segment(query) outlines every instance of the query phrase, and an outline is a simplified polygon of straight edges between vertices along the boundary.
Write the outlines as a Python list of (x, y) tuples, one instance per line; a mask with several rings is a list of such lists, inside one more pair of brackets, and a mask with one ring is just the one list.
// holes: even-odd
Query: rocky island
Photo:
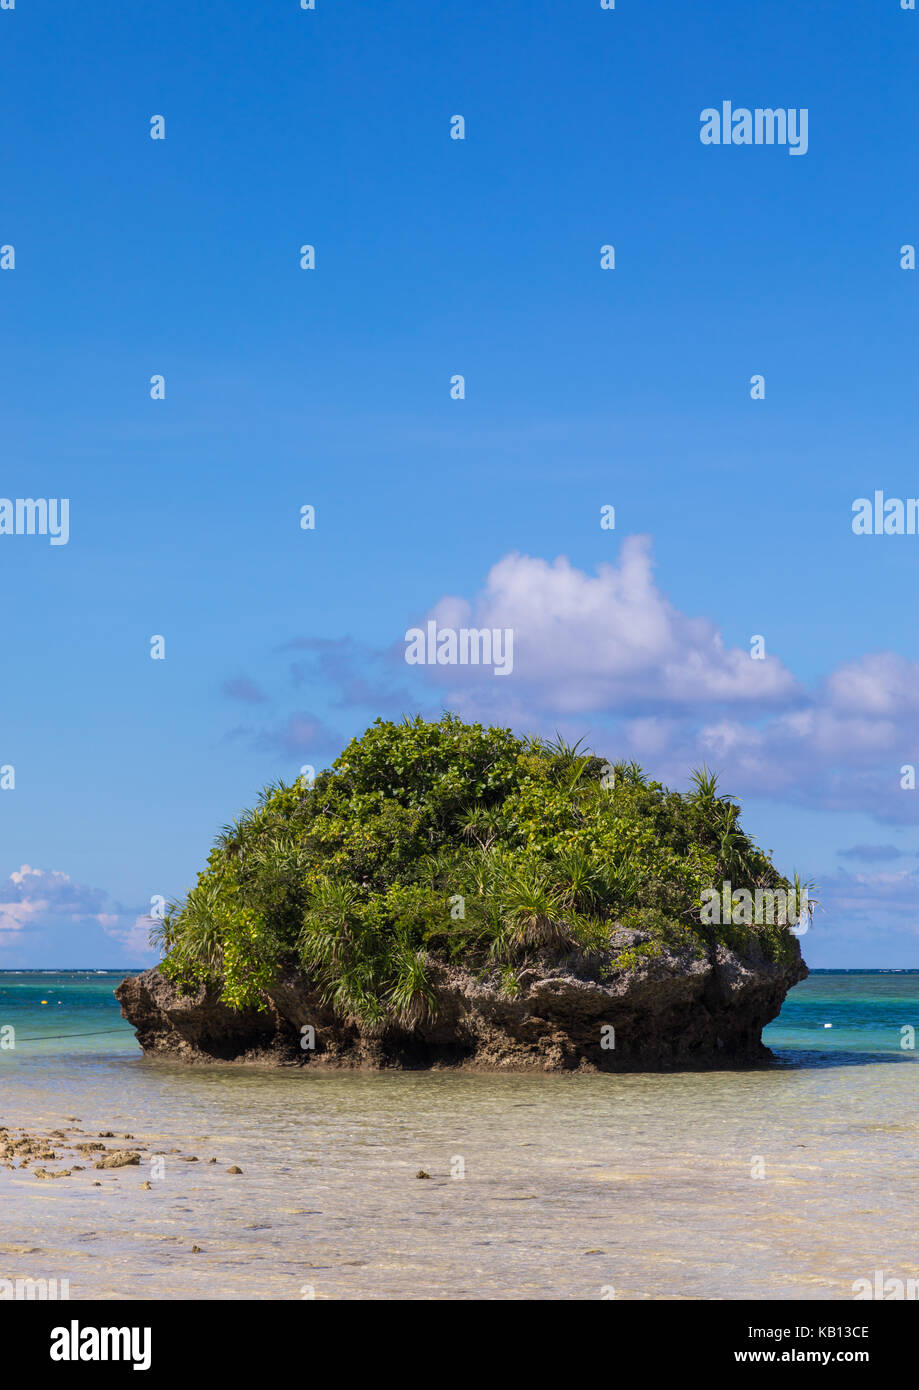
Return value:
[[(417, 1067), (611, 1071), (756, 1064), (769, 1058), (760, 1032), (780, 1011), (786, 992), (807, 974), (786, 901), (799, 901), (805, 922), (812, 906), (805, 888), (784, 878), (740, 826), (739, 808), (704, 768), (693, 774), (692, 790), (682, 795), (648, 779), (637, 764), (611, 764), (576, 745), (523, 738), (446, 715), (438, 721), (377, 722), (314, 781), (267, 787), (257, 807), (223, 829), (193, 890), (167, 913), (157, 932), (165, 957), (158, 967), (126, 979), (115, 992), (147, 1055), (198, 1062), (243, 1062), (290, 1066)], [(702, 905), (725, 885), (729, 896), (768, 901), (766, 912), (710, 915)]]

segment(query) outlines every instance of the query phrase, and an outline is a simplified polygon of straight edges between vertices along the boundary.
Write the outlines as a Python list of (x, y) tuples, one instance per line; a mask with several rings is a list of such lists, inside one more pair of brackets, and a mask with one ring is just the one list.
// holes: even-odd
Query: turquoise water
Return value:
[(912, 1055), (902, 1044), (910, 1040), (903, 1028), (919, 1028), (919, 971), (817, 971), (788, 994), (779, 1018), (763, 1032), (763, 1041), (787, 1063), (797, 1066), (857, 1064), (862, 1058), (885, 1055), (897, 1058)]
[(919, 972), (827, 972), (813, 975), (789, 995), (781, 1016), (764, 1034), (776, 1062), (754, 1070), (597, 1076), (436, 1073), (325, 1073), (180, 1064), (143, 1059), (111, 993), (121, 973), (0, 973), (0, 1023), (16, 1029), (16, 1049), (0, 1050), (0, 1123), (42, 1133), (67, 1128), (73, 1143), (113, 1131), (116, 1143), (129, 1133), (144, 1153), (139, 1166), (37, 1182), (33, 1171), (0, 1168), (0, 1278), (69, 1279), (71, 1298), (337, 1299), (534, 1298), (623, 1299), (720, 1298), (852, 1299), (854, 1281), (875, 1275), (919, 1279), (914, 1213), (919, 1209), (919, 1081), (915, 1052), (901, 1048), (902, 1029), (919, 1026)]
[[(780, 1017), (764, 1031), (764, 1040), (784, 1064), (798, 1066), (841, 1065), (868, 1055), (904, 1056), (900, 1031), (906, 1026), (919, 1027), (919, 971), (826, 971), (813, 974), (788, 995)], [(0, 972), (0, 1026), (12, 1024), (16, 1031), (16, 1050), (20, 1058), (57, 1055), (63, 1050), (86, 1055), (139, 1055), (132, 1028), (122, 1017), (112, 991), (124, 977), (125, 971)]]
[(123, 1018), (112, 992), (125, 976), (125, 971), (0, 971), (0, 1028), (11, 1025), (15, 1031), (15, 1051), (20, 1058), (58, 1056), (63, 1050), (88, 1054), (139, 1054), (132, 1028)]

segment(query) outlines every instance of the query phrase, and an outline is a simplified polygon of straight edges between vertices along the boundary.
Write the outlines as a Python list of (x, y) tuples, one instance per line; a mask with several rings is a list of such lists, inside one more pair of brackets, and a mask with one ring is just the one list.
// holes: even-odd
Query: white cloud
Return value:
[(654, 583), (650, 538), (637, 535), (624, 540), (617, 564), (600, 564), (594, 576), (578, 569), (562, 556), (553, 562), (515, 553), (506, 556), (491, 568), (483, 591), (472, 601), (445, 596), (429, 614), (442, 627), (512, 628), (514, 635), (513, 692), (492, 690), (490, 674), (474, 668), (426, 667), (431, 676), (468, 691), (468, 682), (475, 681), (478, 700), (503, 699), (509, 694), (566, 715), (642, 704), (681, 706), (702, 702), (763, 706), (793, 698), (798, 688), (794, 677), (775, 656), (755, 661), (747, 648), (726, 647), (718, 627), (708, 619), (688, 616), (675, 607)]
[(56, 870), (46, 871), (24, 864), (0, 884), (0, 932), (16, 933), (59, 926), (64, 923), (98, 924), (106, 934), (136, 955), (153, 956), (148, 944), (148, 935), (152, 922), (151, 918), (126, 909), (111, 901), (107, 891), (77, 884), (65, 873)]
[(12, 872), (5, 883), (0, 883), (0, 931), (21, 931), (45, 916), (102, 919), (101, 909), (107, 896), (103, 890), (88, 888), (75, 884), (67, 874), (59, 871), (45, 871), (26, 864)]
[(655, 586), (649, 537), (633, 536), (623, 542), (617, 563), (600, 565), (593, 576), (560, 557), (553, 562), (514, 553), (495, 563), (477, 597), (443, 597), (427, 614), (442, 627), (511, 628), (514, 632), (514, 671), (500, 681), (483, 667), (429, 666), (411, 668), (443, 690), (443, 702), (467, 715), (547, 733), (558, 727), (568, 736), (587, 735), (603, 755), (637, 759), (672, 786), (684, 783), (687, 769), (703, 761), (719, 769), (738, 795), (759, 794), (830, 809), (866, 811), (887, 822), (919, 821), (919, 793), (901, 790), (898, 771), (904, 763), (919, 763), (916, 717), (919, 712), (919, 663), (890, 652), (869, 653), (835, 667), (813, 690), (806, 690), (777, 656), (755, 661), (747, 648), (726, 646), (716, 622), (683, 613)]
[(140, 914), (130, 924), (105, 927), (107, 935), (120, 943), (128, 953), (136, 957), (156, 956), (149, 943), (149, 935), (156, 922), (149, 914)]

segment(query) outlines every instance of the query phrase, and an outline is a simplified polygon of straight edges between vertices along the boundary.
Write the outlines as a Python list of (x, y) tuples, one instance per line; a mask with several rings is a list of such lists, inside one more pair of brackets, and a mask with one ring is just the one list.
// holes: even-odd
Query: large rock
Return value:
[[(432, 959), (428, 969), (438, 1002), (437, 1018), (412, 1028), (369, 1029), (355, 1019), (338, 1017), (322, 1003), (315, 987), (303, 973), (289, 969), (265, 997), (265, 1010), (237, 1012), (221, 1002), (214, 990), (203, 988), (186, 997), (156, 968), (125, 979), (115, 992), (145, 1054), (194, 1062), (248, 1062), (278, 1065), (421, 1068), (434, 1067), (559, 1071), (576, 1069), (606, 1071), (752, 1064), (771, 1057), (761, 1040), (761, 1029), (778, 1015), (788, 989), (808, 975), (795, 939), (791, 963), (781, 966), (755, 954), (741, 958), (721, 945), (701, 957), (691, 951), (629, 956), (629, 966), (611, 969), (613, 960), (647, 940), (640, 932), (614, 931), (609, 955), (572, 956), (559, 964), (529, 962), (518, 971), (518, 992), (508, 995), (497, 972), (482, 975)], [(315, 1048), (301, 1046), (307, 1040), (314, 1029)]]

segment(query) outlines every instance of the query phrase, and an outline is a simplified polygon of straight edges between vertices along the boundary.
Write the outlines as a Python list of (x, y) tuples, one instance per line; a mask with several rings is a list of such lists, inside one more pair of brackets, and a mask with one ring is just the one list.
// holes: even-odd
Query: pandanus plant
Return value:
[(574, 938), (569, 925), (564, 920), (570, 909), (564, 891), (550, 876), (545, 868), (523, 865), (508, 875), (501, 891), (502, 916), (506, 925), (509, 940), (514, 945), (522, 947), (567, 947), (574, 944)]

